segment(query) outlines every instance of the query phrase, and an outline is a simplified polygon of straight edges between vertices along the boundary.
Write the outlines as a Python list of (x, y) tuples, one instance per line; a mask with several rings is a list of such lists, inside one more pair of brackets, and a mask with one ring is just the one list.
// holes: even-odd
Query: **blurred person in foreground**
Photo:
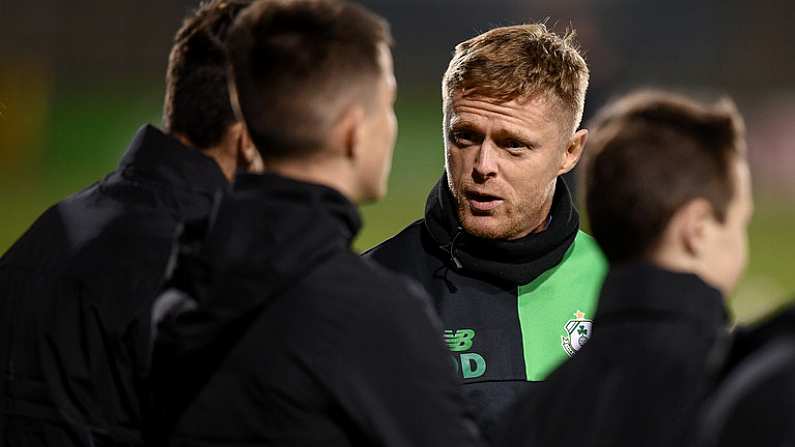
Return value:
[(725, 376), (704, 407), (697, 439), (699, 447), (726, 447), (756, 445), (763, 446), (795, 446), (795, 307), (791, 306), (762, 322), (747, 328), (740, 328), (736, 331), (730, 360), (725, 363)]
[(790, 304), (764, 319), (751, 325), (737, 327), (733, 334), (731, 352), (722, 367), (721, 380), (705, 406), (698, 438), (700, 447), (757, 445), (768, 446), (795, 445), (795, 305)]
[[(433, 298), (444, 325), (444, 334), (466, 394), (482, 428), (489, 431), (520, 392), (531, 388), (587, 341), (597, 296), (607, 265), (592, 238), (579, 229), (579, 217), (562, 175), (574, 168), (581, 156), (588, 130), (579, 129), (590, 72), (578, 51), (572, 34), (558, 36), (541, 23), (495, 28), (458, 45), (442, 81), (445, 172), (428, 195), (424, 218), (410, 225), (400, 233), (367, 252), (366, 257), (421, 283)], [(581, 325), (587, 333), (570, 332), (572, 325)]]
[(208, 215), (216, 192), (226, 189), (238, 169), (257, 168), (258, 156), (231, 107), (226, 82), (227, 66), (222, 39), (235, 16), (249, 1), (211, 1), (188, 16), (177, 33), (168, 63), (163, 131), (147, 124), (138, 131), (116, 170), (97, 183), (49, 208), (0, 260), (0, 364), (2, 368), (0, 434), (6, 446), (55, 445), (97, 446), (108, 445), (137, 445), (141, 443), (141, 422), (149, 348), (150, 310), (166, 269), (175, 232), (180, 223)]
[(535, 400), (520, 402), (507, 423), (505, 445), (562, 445), (659, 446), (683, 445), (690, 440), (701, 403), (712, 386), (718, 368), (728, 349), (726, 297), (732, 292), (746, 264), (747, 226), (752, 214), (751, 180), (746, 155), (743, 122), (733, 103), (726, 98), (711, 105), (666, 92), (639, 92), (619, 99), (598, 113), (586, 151), (584, 188), (589, 219), (595, 237), (611, 265), (599, 299), (594, 336), (576, 356), (553, 373)]
[[(198, 271), (190, 290), (167, 292), (158, 302), (172, 310), (163, 314), (153, 354), (154, 413), (149, 440), (152, 445), (407, 446), (467, 446), (477, 444), (475, 424), (465, 418), (464, 404), (427, 297), (419, 287), (352, 252), (351, 242), (362, 226), (357, 204), (379, 200), (385, 193), (397, 128), (393, 107), (396, 91), (387, 23), (361, 6), (336, 0), (259, 0), (241, 14), (229, 35), (228, 48), (241, 116), (268, 169), (265, 174), (239, 177), (234, 193), (222, 200), (194, 266)], [(183, 302), (169, 304), (175, 296)]]

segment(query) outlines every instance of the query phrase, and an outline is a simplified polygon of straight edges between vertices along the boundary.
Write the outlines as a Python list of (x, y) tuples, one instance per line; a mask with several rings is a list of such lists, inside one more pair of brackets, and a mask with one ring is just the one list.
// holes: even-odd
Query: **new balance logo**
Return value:
[[(464, 379), (478, 378), (484, 375), (486, 371), (486, 360), (479, 354), (470, 352), (457, 355), (453, 354), (453, 360), (457, 373), (459, 370)], [(476, 332), (472, 329), (460, 329), (456, 330), (444, 330), (444, 337), (448, 347), (453, 353), (457, 353), (470, 350), (472, 348)]]
[(459, 329), (454, 332), (451, 330), (445, 330), (444, 333), (445, 340), (450, 350), (454, 352), (457, 352), (469, 350), (472, 346), (473, 340), (475, 336), (475, 331), (471, 329)]

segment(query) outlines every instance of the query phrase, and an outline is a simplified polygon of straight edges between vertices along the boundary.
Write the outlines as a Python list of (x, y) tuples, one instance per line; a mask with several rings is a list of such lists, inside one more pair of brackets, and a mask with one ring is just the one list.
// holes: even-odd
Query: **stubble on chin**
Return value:
[[(512, 240), (521, 238), (531, 233), (545, 230), (551, 204), (545, 201), (532, 207), (527, 205), (523, 208), (519, 205), (507, 201), (491, 214), (476, 215), (470, 208), (465, 198), (462, 201), (462, 195), (455, 191), (453, 195), (457, 208), (458, 221), (467, 233), (480, 238), (492, 240)], [(554, 189), (546, 191), (545, 195), (550, 196), (554, 193)]]
[(502, 240), (513, 239), (517, 234), (521, 233), (521, 223), (518, 215), (514, 210), (506, 205), (501, 205), (502, 209), (497, 212), (492, 214), (474, 215), (465, 201), (457, 200), (457, 207), (458, 219), (462, 227), (467, 233), (480, 238), (492, 240)]

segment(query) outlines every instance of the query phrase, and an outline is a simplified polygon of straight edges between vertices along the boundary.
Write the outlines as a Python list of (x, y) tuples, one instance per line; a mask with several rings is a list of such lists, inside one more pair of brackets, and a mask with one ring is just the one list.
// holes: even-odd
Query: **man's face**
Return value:
[(386, 193), (394, 146), (397, 133), (397, 122), (394, 110), (394, 105), (396, 97), (396, 81), (394, 76), (391, 52), (386, 45), (381, 45), (380, 64), (382, 68), (382, 75), (377, 81), (373, 103), (364, 124), (362, 142), (364, 148), (362, 168), (361, 172), (363, 181), (363, 201), (380, 200)]
[(486, 97), (468, 96), (458, 93), (447, 102), (445, 122), (445, 143), (446, 169), (450, 189), (457, 203), (459, 221), (468, 233), (488, 239), (516, 239), (545, 228), (558, 176), (572, 169), (579, 159), (587, 131), (582, 130), (572, 135), (569, 116), (558, 99), (548, 93), (501, 103)]
[(715, 220), (706, 233), (706, 242), (704, 246), (703, 263), (706, 267), (703, 273), (705, 281), (717, 287), (727, 296), (731, 294), (743, 273), (747, 262), (748, 248), (747, 228), (753, 214), (753, 202), (751, 188), (751, 177), (747, 161), (739, 158), (733, 162), (733, 174), (735, 193), (727, 209), (725, 220), (721, 222)]

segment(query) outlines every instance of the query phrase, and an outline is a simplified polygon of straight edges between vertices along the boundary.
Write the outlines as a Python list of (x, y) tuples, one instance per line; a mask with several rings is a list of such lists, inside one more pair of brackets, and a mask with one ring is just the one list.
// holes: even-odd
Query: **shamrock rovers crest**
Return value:
[(570, 320), (564, 325), (564, 329), (567, 334), (566, 336), (561, 336), (562, 347), (569, 356), (573, 356), (591, 337), (592, 329), (592, 321), (585, 318), (585, 313), (578, 310), (575, 314), (575, 319)]

